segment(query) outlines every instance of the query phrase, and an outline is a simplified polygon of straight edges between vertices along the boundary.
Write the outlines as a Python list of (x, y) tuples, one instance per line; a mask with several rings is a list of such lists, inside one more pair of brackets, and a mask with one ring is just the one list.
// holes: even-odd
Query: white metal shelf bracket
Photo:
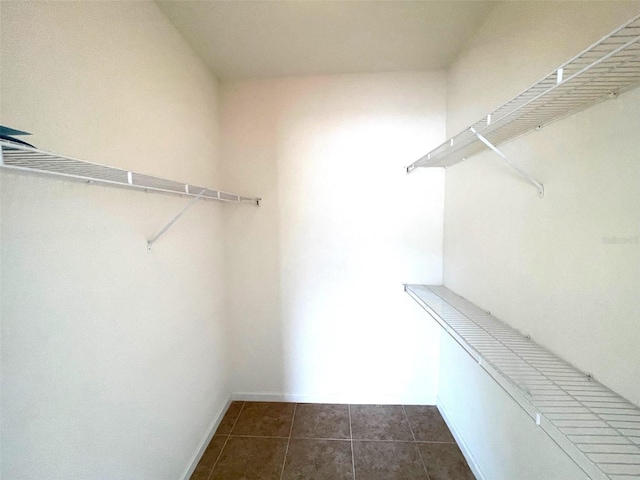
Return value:
[(533, 178), (527, 173), (519, 167), (511, 162), (500, 150), (474, 128), (472, 126), (469, 130), (484, 144), (498, 155), (510, 166), (519, 174), (526, 180), (533, 185), (538, 189), (540, 198), (544, 197), (544, 186)]
[(204, 188), (200, 193), (187, 204), (178, 214), (150, 239), (147, 243), (147, 250), (150, 251), (153, 244), (181, 217), (185, 214), (187, 210), (191, 208), (203, 195), (207, 191)]

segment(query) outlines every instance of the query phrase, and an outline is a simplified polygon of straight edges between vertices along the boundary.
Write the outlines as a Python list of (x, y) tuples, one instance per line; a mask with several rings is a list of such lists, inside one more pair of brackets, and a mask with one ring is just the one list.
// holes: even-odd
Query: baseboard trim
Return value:
[(341, 399), (330, 395), (316, 395), (290, 394), (270, 392), (249, 393), (247, 392), (238, 392), (232, 394), (232, 400), (237, 401), (275, 402), (319, 403), (334, 403), (341, 404), (348, 403), (342, 397)]
[(453, 435), (469, 466), (475, 476), (478, 480), (488, 480), (482, 471), (456, 427), (439, 398), (436, 404), (437, 407)]
[(232, 394), (231, 398), (235, 401), (278, 402), (313, 403), (346, 404), (361, 404), (414, 405), (436, 405), (435, 399), (414, 399), (411, 401), (397, 397), (351, 397), (343, 395), (300, 394), (291, 394), (271, 392), (259, 392), (255, 393), (243, 392), (237, 392)]
[(232, 400), (232, 396), (228, 396), (226, 401), (216, 415), (206, 431), (204, 436), (199, 444), (197, 449), (191, 458), (188, 464), (180, 478), (180, 480), (188, 480), (191, 476), (204, 453), (220, 423), (223, 417), (230, 405)]

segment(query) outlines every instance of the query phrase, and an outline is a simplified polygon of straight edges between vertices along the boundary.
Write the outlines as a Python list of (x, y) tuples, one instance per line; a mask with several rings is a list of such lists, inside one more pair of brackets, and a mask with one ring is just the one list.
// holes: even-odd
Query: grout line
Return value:
[(430, 480), (430, 477), (427, 469), (426, 464), (418, 447), (418, 442), (415, 442), (414, 445), (417, 452), (419, 456), (425, 472), (427, 477), (427, 480)]
[(403, 411), (411, 432), (413, 438), (414, 448), (420, 459), (423, 466), (423, 468), (427, 477), (427, 480), (431, 480), (427, 470), (426, 465), (418, 448), (418, 446), (416, 438), (410, 421), (406, 412), (406, 408), (403, 404), (402, 407)]
[(453, 445), (457, 445), (457, 442), (453, 442), (435, 441), (425, 441), (421, 440), (419, 441), (414, 442), (417, 443), (421, 443), (438, 444)]
[(406, 412), (405, 406), (403, 404), (402, 406), (403, 412), (404, 414), (410, 429), (414, 443), (415, 442), (417, 441), (415, 435), (410, 421)]
[[(378, 439), (360, 438), (358, 439), (353, 439), (353, 441), (360, 442), (396, 443), (421, 443), (444, 444), (456, 444), (456, 442), (451, 442), (420, 440), (412, 441), (414, 440), (394, 439)], [(284, 436), (251, 435), (242, 435), (218, 434), (218, 436), (226, 436), (238, 438), (260, 438), (283, 439), (287, 439), (290, 437)], [(315, 437), (295, 437), (291, 436), (292, 439), (301, 440), (335, 441), (352, 441), (352, 439), (348, 438)], [(617, 445), (616, 443), (611, 445)]]
[[(228, 434), (222, 448), (221, 449), (207, 478), (207, 480), (209, 480), (210, 479), (217, 464), (231, 436), (232, 435)], [(246, 402), (243, 402), (241, 409), (236, 418), (231, 428), (230, 432), (232, 432), (241, 414), (244, 409)], [(215, 437), (215, 432), (214, 431), (214, 436), (211, 438)]]
[(348, 414), (349, 418), (350, 436), (351, 452), (352, 460), (352, 466), (353, 480), (356, 480), (355, 466), (355, 462), (354, 455), (355, 455), (354, 450), (353, 436), (352, 427), (351, 413), (350, 404), (348, 404)]
[(414, 442), (413, 440), (409, 440), (387, 439), (371, 439), (363, 438), (361, 439), (353, 439), (354, 442), (359, 442), (363, 443), (367, 442), (372, 443), (424, 443), (433, 443), (431, 442)]
[(292, 418), (291, 425), (288, 438), (287, 446), (285, 452), (282, 469), (281, 471), (280, 480), (282, 480), (284, 473), (288, 451), (291, 439), (293, 427), (295, 419), (295, 416), (297, 408), (297, 403), (295, 403), (294, 406), (294, 410)]
[(243, 402), (242, 405), (241, 409), (236, 418), (230, 430), (229, 435), (229, 437), (232, 433), (243, 411), (245, 407), (247, 402)]
[(341, 438), (321, 437), (292, 437), (292, 439), (301, 440), (308, 440), (329, 441), (344, 441), (349, 442), (352, 440), (349, 438)]

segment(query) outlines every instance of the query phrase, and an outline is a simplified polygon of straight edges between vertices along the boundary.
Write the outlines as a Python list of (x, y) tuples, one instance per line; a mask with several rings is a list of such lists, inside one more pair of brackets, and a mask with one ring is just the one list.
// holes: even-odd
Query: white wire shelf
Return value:
[(565, 452), (592, 480), (640, 480), (640, 409), (620, 396), (475, 305), (442, 286), (405, 285), (406, 292), (439, 323), (442, 328), (474, 359)]
[(247, 203), (259, 205), (261, 199), (242, 196), (213, 189), (174, 181), (130, 171), (123, 169), (80, 160), (44, 151), (8, 141), (0, 140), (0, 167), (4, 170), (57, 176), (69, 179), (142, 190), (189, 197), (194, 197), (233, 203)]
[(495, 146), (571, 114), (635, 86), (640, 82), (640, 14), (629, 21), (557, 69), (513, 99), (471, 126), (448, 140), (407, 167), (407, 173), (419, 167), (448, 167), (460, 162), (488, 148), (471, 129), (478, 132)]

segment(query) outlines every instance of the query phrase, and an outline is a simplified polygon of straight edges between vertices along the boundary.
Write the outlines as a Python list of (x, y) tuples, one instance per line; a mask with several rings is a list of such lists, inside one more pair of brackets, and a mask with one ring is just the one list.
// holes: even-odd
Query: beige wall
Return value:
[(234, 335), (234, 393), (260, 394), (262, 398), (283, 398), (321, 401), (434, 403), (437, 387), (438, 343), (437, 329), (425, 321), (422, 313), (403, 292), (401, 282), (440, 283), (441, 275), (443, 171), (423, 171), (407, 176), (402, 168), (444, 139), (445, 78), (442, 72), (316, 77), (222, 83), (222, 134), (226, 176), (232, 189), (243, 185), (265, 196), (259, 214), (250, 210), (227, 216), (230, 319)]
[[(203, 201), (192, 208), (148, 253), (145, 241), (185, 206), (184, 198), (1, 173), (1, 261), (2, 463), (0, 477), (8, 479), (176, 479), (182, 475), (229, 395), (223, 276), (222, 211), (229, 206)], [(152, 2), (2, 2), (1, 124), (37, 133), (29, 140), (43, 149), (188, 182), (222, 187), (219, 176), (217, 82)]]
[[(506, 155), (545, 185), (545, 198), (539, 199), (536, 191), (489, 151), (446, 170), (444, 284), (526, 334), (640, 406), (640, 324), (640, 246), (636, 244), (606, 244), (604, 237), (637, 237), (640, 233), (640, 88), (501, 146)], [(532, 2), (528, 4), (507, 3), (494, 9), (467, 49), (448, 73), (448, 134), (474, 122), (640, 11), (640, 3)], [(498, 393), (491, 393), (483, 380), (474, 380), (478, 388), (468, 389), (469, 378), (485, 375), (478, 369), (470, 369), (449, 350), (458, 348), (443, 342), (439, 400), (450, 414), (488, 478), (511, 478), (520, 467), (519, 479), (536, 470), (536, 462), (524, 458), (515, 464), (505, 461), (499, 442), (494, 445), (474, 432), (486, 431), (486, 417), (491, 418), (501, 409)], [(491, 433), (505, 445), (514, 441), (513, 432), (498, 428)], [(464, 412), (478, 401), (482, 399), (482, 407), (474, 407), (475, 416)], [(535, 435), (527, 439), (534, 449), (539, 447)], [(522, 422), (517, 411), (511, 422)]]
[[(219, 86), (152, 2), (1, 2), (0, 123), (34, 132), (31, 142), (47, 150), (166, 177), (264, 197), (261, 208), (200, 202), (147, 254), (145, 241), (184, 206), (185, 199), (0, 173), (0, 230), (2, 478), (173, 479), (182, 476), (230, 392), (248, 396), (322, 401), (434, 403), (436, 394), (487, 478), (535, 478), (536, 458), (546, 458), (552, 472), (574, 472), (559, 454), (448, 341), (443, 342), (440, 389), (438, 394), (439, 330), (402, 291), (401, 282), (441, 283), (444, 222), (444, 284), (520, 329), (635, 402), (640, 404), (637, 299), (640, 292), (638, 245), (603, 245), (601, 237), (639, 235), (640, 174), (638, 170), (640, 91), (634, 91), (505, 146), (505, 152), (540, 179), (548, 189), (544, 200), (489, 153), (447, 171), (445, 200), (443, 171), (422, 169), (408, 176), (401, 169), (446, 137), (476, 120), (632, 15), (639, 3), (509, 2), (498, 6), (445, 77), (444, 72), (359, 75), (235, 82)], [(507, 418), (489, 441), (479, 435), (496, 418)], [(502, 446), (527, 439), (538, 456)]]

